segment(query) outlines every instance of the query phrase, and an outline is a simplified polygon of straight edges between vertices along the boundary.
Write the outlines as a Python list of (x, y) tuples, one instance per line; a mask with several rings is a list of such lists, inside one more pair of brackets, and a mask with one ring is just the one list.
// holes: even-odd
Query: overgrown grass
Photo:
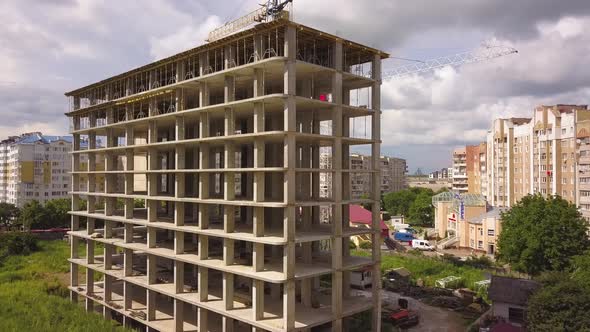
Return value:
[(71, 303), (67, 297), (68, 293), (66, 283), (69, 266), (67, 259), (69, 255), (69, 245), (62, 241), (41, 241), (39, 244), (40, 250), (27, 256), (21, 255), (15, 255), (7, 257), (0, 263), (0, 331), (126, 331), (121, 327), (115, 326), (114, 322), (105, 320), (100, 315), (87, 313), (81, 306)]
[[(397, 254), (383, 254), (381, 258), (381, 268), (382, 272), (395, 268), (403, 267), (407, 269), (411, 272), (411, 279), (415, 282), (419, 279), (423, 280), (425, 286), (434, 286), (436, 280), (450, 276), (457, 276), (463, 278), (463, 286), (474, 289), (474, 283), (485, 279), (484, 274), (486, 270), (468, 266), (458, 266), (448, 261), (435, 257), (429, 257), (422, 255), (407, 254), (403, 255)], [(350, 253), (359, 256), (369, 256), (370, 252), (359, 250), (355, 250)]]

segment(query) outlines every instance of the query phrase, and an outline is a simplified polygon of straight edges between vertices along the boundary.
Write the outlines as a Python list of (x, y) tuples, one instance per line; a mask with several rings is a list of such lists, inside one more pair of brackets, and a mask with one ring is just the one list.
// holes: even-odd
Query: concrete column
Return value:
[(208, 312), (205, 308), (198, 307), (197, 310), (197, 320), (198, 332), (209, 332), (208, 325)]
[(132, 259), (133, 251), (130, 249), (124, 249), (124, 276), (132, 276), (132, 268), (133, 264)]
[(104, 277), (104, 300), (105, 302), (113, 300), (112, 299), (112, 289), (114, 278), (111, 276), (107, 274), (105, 274)]
[(209, 273), (208, 272), (208, 268), (199, 265), (198, 270), (198, 286), (199, 300), (203, 302), (208, 300), (208, 278)]
[(174, 299), (174, 331), (177, 332), (183, 332), (184, 330), (184, 303), (183, 301), (178, 299)]
[(222, 316), (222, 331), (225, 332), (233, 332), (234, 330), (234, 320), (231, 318), (224, 316)]
[(179, 261), (174, 261), (174, 276), (175, 294), (179, 294), (184, 292), (184, 284), (185, 280), (184, 276), (185, 272), (185, 265), (183, 262)]
[(255, 242), (253, 244), (253, 267), (256, 272), (262, 271), (264, 267), (264, 244)]
[(94, 255), (95, 257), (94, 250), (95, 246), (93, 240), (87, 240), (87, 264), (94, 264)]
[(175, 231), (174, 242), (174, 248), (175, 254), (183, 254), (185, 249), (184, 250), (184, 245), (185, 233), (181, 231)]
[(198, 225), (199, 229), (208, 229), (209, 225), (209, 206), (206, 204), (199, 204), (199, 223)]
[(375, 172), (372, 173), (372, 198), (374, 202), (372, 206), (372, 226), (374, 234), (373, 237), (372, 257), (374, 264), (372, 274), (374, 276), (372, 288), (373, 312), (372, 330), (375, 332), (381, 331), (381, 278), (375, 277), (380, 275), (381, 271), (380, 266), (381, 261), (380, 240), (379, 236), (380, 232), (380, 172), (378, 171), (380, 168), (380, 133), (381, 129), (380, 125), (381, 109), (380, 101), (381, 99), (380, 89), (381, 81), (381, 59), (379, 55), (375, 55), (372, 64), (372, 71), (375, 82), (372, 87), (372, 108), (375, 112), (372, 117), (372, 168)]
[(254, 97), (260, 97), (264, 95), (265, 94), (265, 90), (264, 69), (262, 68), (255, 68), (254, 71), (253, 92)]
[(284, 283), (283, 288), (284, 286), (283, 293), (283, 329), (290, 330), (294, 329), (295, 325), (295, 280), (289, 280)]
[(89, 268), (87, 268), (86, 271), (86, 290), (87, 294), (93, 294), (95, 290), (94, 289), (94, 270)]
[(264, 281), (255, 279), (252, 279), (252, 302), (253, 308), (254, 320), (260, 320), (264, 318)]
[(233, 309), (234, 289), (234, 275), (231, 273), (227, 272), (223, 272), (223, 279), (222, 283), (223, 293), (223, 298), (224, 302), (225, 310), (229, 310)]
[(79, 286), (79, 277), (78, 273), (79, 269), (77, 264), (73, 263), (70, 263), (70, 285), (73, 287)]
[(155, 255), (149, 254), (147, 256), (147, 280), (148, 284), (154, 284), (156, 283), (157, 275), (157, 258)]
[(148, 289), (146, 289), (147, 305), (147, 321), (151, 321), (155, 320), (156, 316), (156, 292)]
[(109, 244), (104, 244), (104, 268), (105, 270), (109, 270), (112, 269), (112, 256), (114, 252), (114, 248), (113, 245)]

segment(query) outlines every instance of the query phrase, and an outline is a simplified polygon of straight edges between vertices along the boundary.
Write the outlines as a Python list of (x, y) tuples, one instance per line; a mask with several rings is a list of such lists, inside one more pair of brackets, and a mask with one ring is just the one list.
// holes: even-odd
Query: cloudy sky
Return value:
[[(427, 170), (449, 166), (452, 147), (482, 141), (493, 117), (527, 116), (536, 104), (588, 103), (590, 99), (590, 5), (587, 0), (438, 0), (381, 0), (295, 0), (294, 20), (381, 49), (395, 56), (425, 60), (476, 48), (484, 42), (513, 46), (519, 50), (519, 54), (457, 68), (445, 68), (428, 74), (384, 82), (383, 89), (383, 154), (406, 157), (412, 172), (418, 167)], [(33, 130), (53, 134), (64, 134), (68, 129), (64, 112), (68, 109), (64, 92), (201, 44), (209, 30), (256, 7), (258, 1), (135, 0), (104, 1), (99, 0), (3, 0), (0, 4), (0, 107), (3, 117), (0, 123), (0, 138)], [(406, 64), (398, 60), (386, 60), (384, 69)]]

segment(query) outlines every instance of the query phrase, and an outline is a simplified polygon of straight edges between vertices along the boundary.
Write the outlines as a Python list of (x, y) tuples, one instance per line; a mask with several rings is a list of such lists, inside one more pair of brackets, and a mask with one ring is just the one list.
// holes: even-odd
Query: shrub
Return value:
[(27, 255), (37, 250), (38, 248), (38, 241), (37, 237), (29, 233), (13, 232), (8, 233), (0, 234), (0, 251), (7, 255)]
[(352, 241), (349, 241), (349, 249), (355, 249), (357, 248), (356, 244)]
[(372, 245), (370, 241), (362, 241), (361, 243), (360, 241), (359, 248), (364, 249), (371, 249), (372, 247)]

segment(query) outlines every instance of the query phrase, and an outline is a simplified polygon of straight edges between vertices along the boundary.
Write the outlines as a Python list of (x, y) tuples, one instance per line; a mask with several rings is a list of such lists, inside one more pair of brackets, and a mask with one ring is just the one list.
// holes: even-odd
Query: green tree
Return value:
[(408, 216), (411, 205), (413, 203), (417, 196), (414, 191), (408, 189), (396, 192), (385, 194), (383, 198), (384, 208), (393, 216), (400, 216), (398, 215)]
[(498, 241), (498, 258), (503, 261), (509, 263), (515, 270), (528, 273), (532, 275), (536, 275), (544, 271), (558, 271), (570, 267), (571, 257), (583, 254), (589, 245), (588, 239), (586, 234), (587, 224), (578, 211), (576, 206), (558, 196), (545, 199), (540, 195), (528, 195), (508, 211), (502, 214), (502, 229)]
[(410, 208), (409, 213), (409, 223), (414, 225), (425, 226), (430, 226), (433, 224), (433, 220), (434, 210), (432, 204), (432, 195), (427, 192), (420, 192), (417, 196)]
[(527, 330), (532, 331), (590, 331), (590, 316), (586, 313), (590, 311), (590, 288), (587, 284), (573, 278), (567, 272), (549, 272), (541, 275), (542, 288), (535, 292), (529, 299), (527, 321), (528, 321)]
[(71, 206), (71, 199), (61, 198), (63, 199), (55, 199), (47, 201), (44, 207), (46, 215), (48, 220), (46, 225), (50, 228), (57, 227), (68, 227), (70, 218), (69, 217), (68, 212)]
[(14, 205), (9, 203), (3, 203), (5, 202), (1, 203), (0, 204), (0, 226), (2, 226), (6, 228), (8, 228), (15, 222), (17, 218), (19, 213), (19, 209)]
[(19, 217), (19, 222), (26, 230), (39, 228), (41, 229), (46, 228), (50, 228), (46, 211), (44, 207), (37, 200), (33, 200), (26, 203), (21, 210)]

